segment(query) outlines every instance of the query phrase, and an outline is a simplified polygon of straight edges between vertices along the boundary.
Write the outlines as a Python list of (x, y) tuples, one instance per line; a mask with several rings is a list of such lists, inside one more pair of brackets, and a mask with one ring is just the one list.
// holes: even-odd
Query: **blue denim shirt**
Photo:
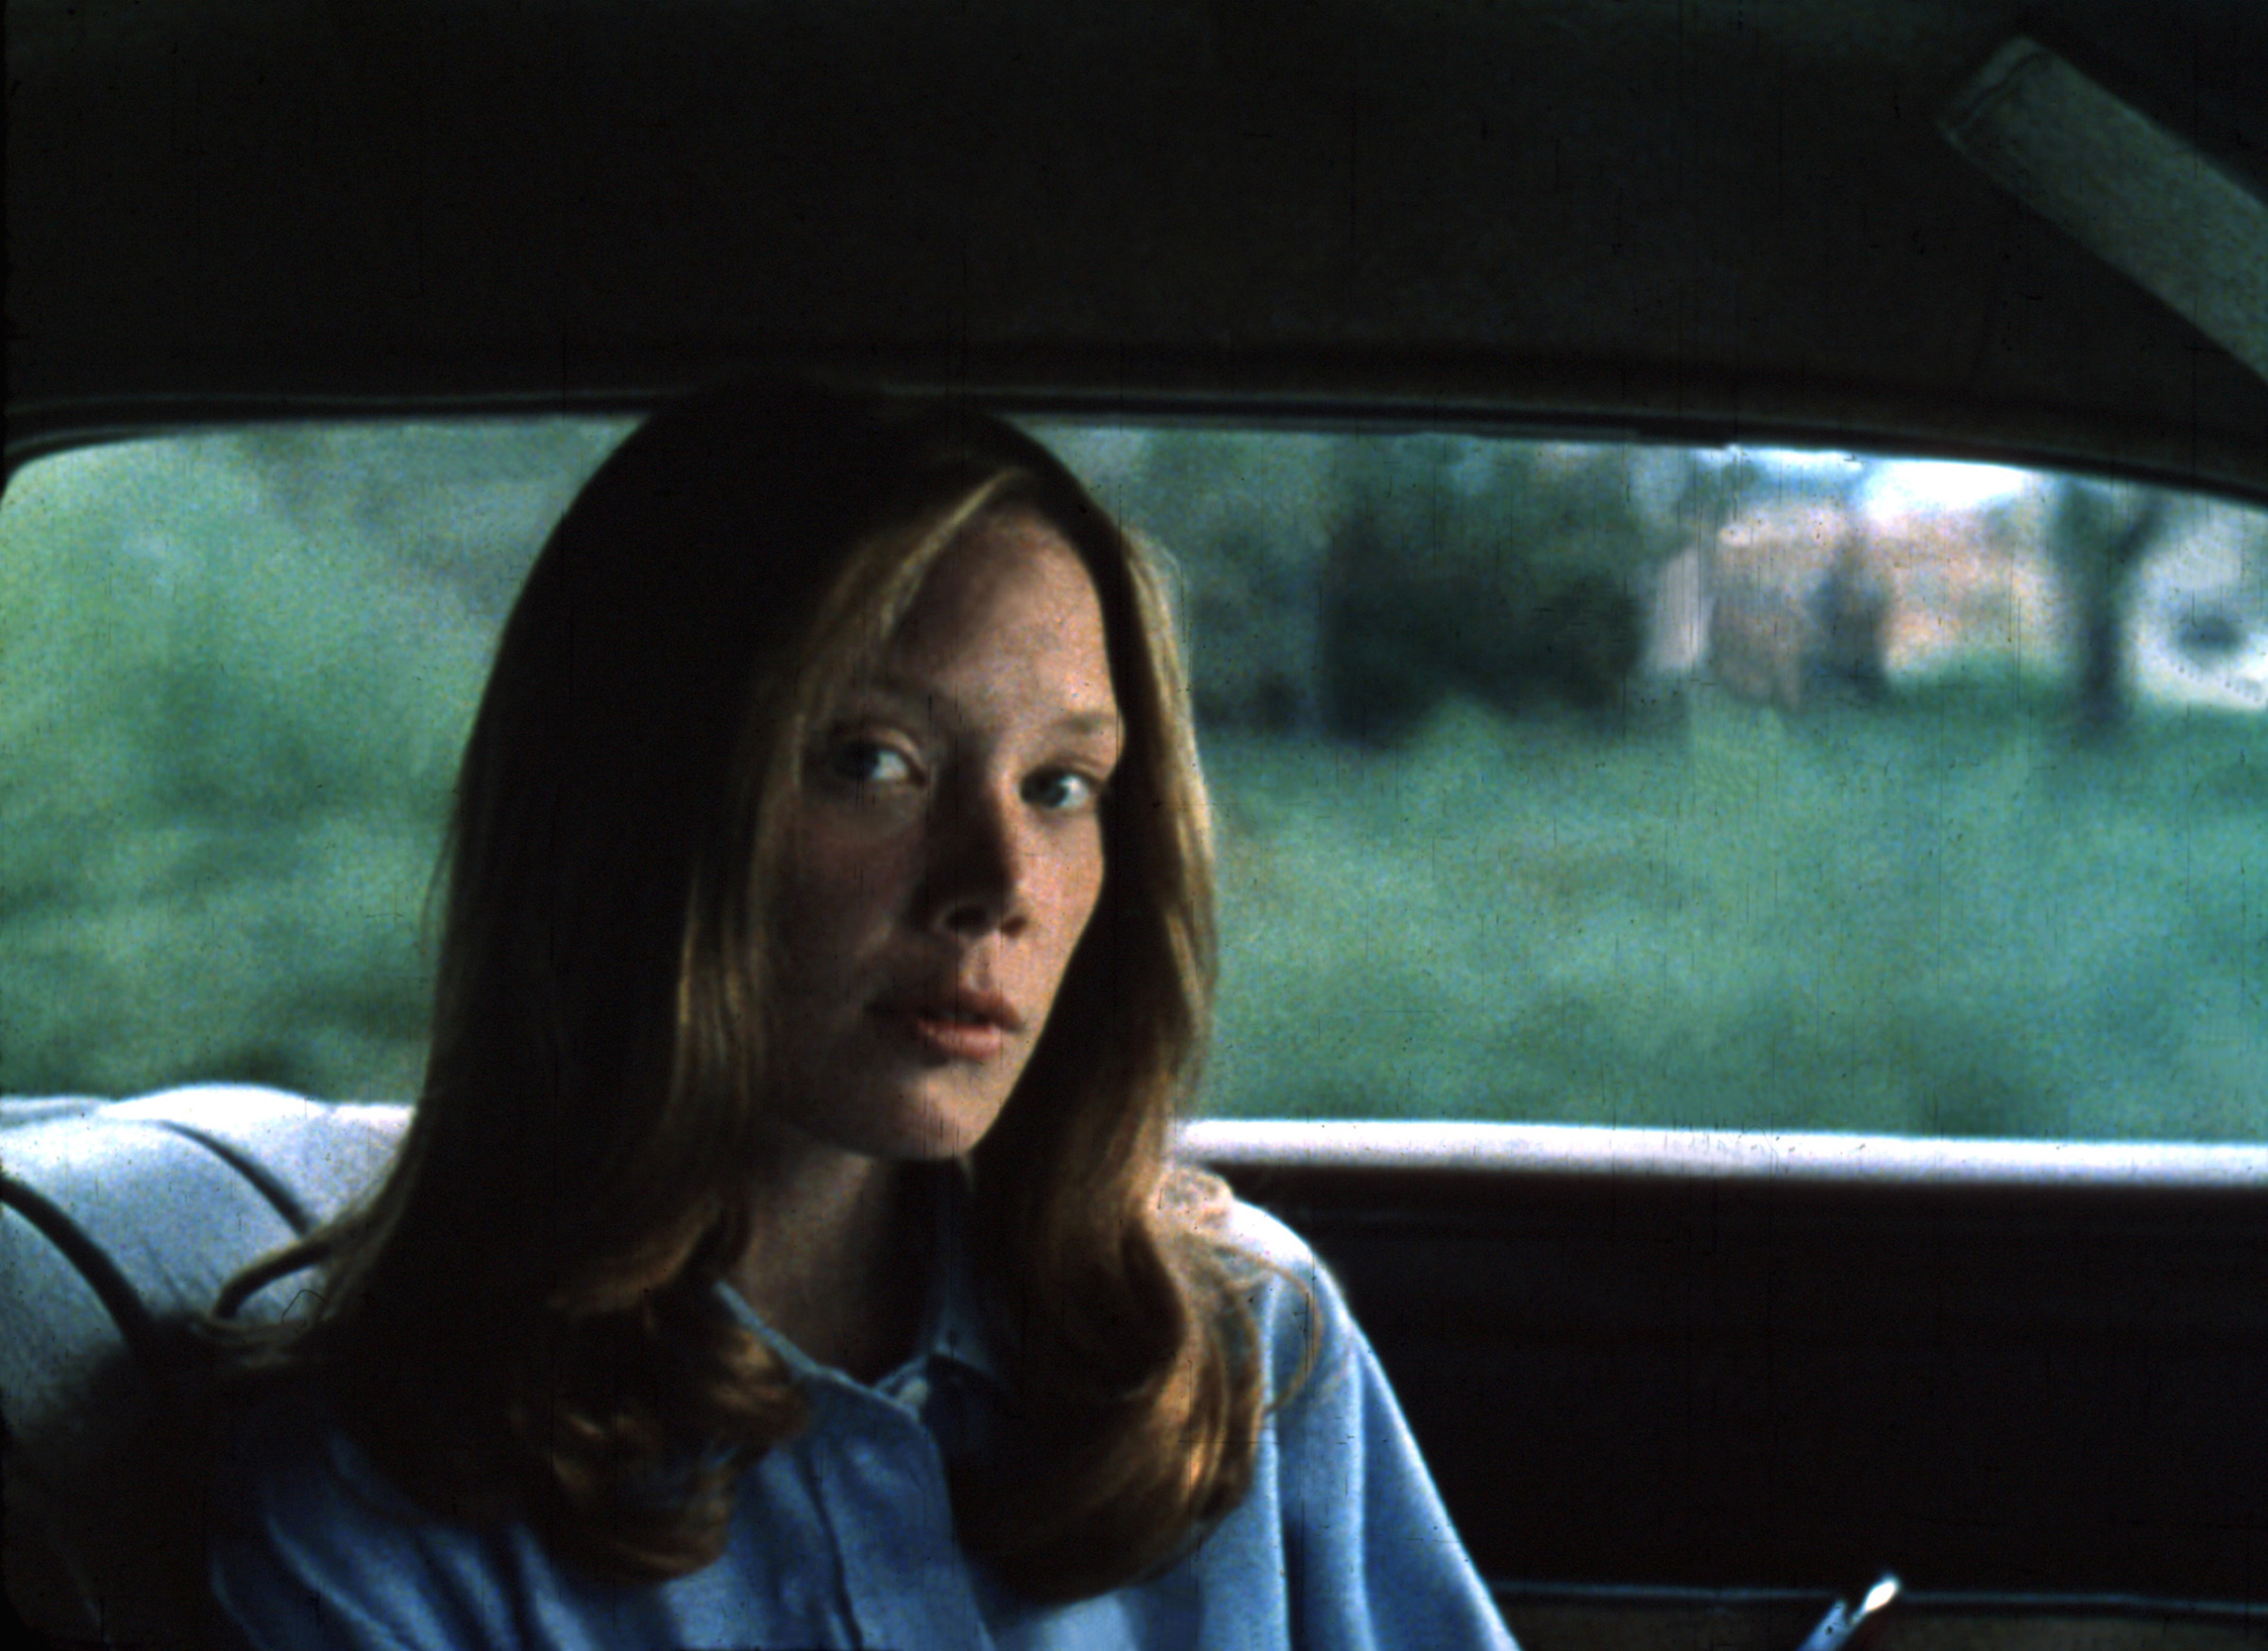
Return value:
[[(1002, 1382), (976, 1306), (956, 1196), (939, 1199), (939, 1265), (913, 1358), (871, 1387), (813, 1362), (725, 1290), (735, 1311), (786, 1360), (810, 1398), (810, 1427), (749, 1468), (739, 1484), (726, 1550), (711, 1566), (665, 1583), (626, 1588), (594, 1581), (555, 1562), (525, 1525), (449, 1524), (412, 1506), (308, 1397), (281, 1398), (235, 1435), (215, 1500), (211, 1572), (222, 1639), (264, 1651), (449, 1651), (479, 1646), (554, 1651), (804, 1651), (821, 1646), (892, 1651), (1511, 1651), (1512, 1641), (1450, 1525), (1379, 1366), (1330, 1277), (1288, 1228), (1247, 1205), (1236, 1207), (1231, 1237), (1307, 1282), (1320, 1323), (1318, 1360), (1305, 1386), (1262, 1428), (1249, 1497), (1182, 1557), (1151, 1577), (1069, 1606), (1037, 1606), (1000, 1588), (955, 1542), (943, 1462), (980, 1441)], [(1253, 1294), (1273, 1394), (1294, 1380), (1311, 1326), (1308, 1297), (1271, 1272)]]

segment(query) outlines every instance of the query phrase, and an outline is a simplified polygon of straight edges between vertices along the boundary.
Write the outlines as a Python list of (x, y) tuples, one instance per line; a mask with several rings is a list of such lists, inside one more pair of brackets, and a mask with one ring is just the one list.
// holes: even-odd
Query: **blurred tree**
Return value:
[(2124, 708), (2121, 619), (2128, 574), (2165, 522), (2166, 496), (2156, 488), (2063, 476), (2056, 480), (2050, 522), (2055, 553), (2065, 569), (2078, 609), (2075, 716), (2081, 736), (2099, 739), (2119, 726)]
[(1181, 577), (1196, 709), (1206, 724), (1280, 733), (1314, 725), (1320, 699), (1318, 570), (1336, 502), (1330, 489), (1329, 440), (1321, 437), (1174, 427), (1152, 437), (1115, 503), (1135, 526), (1165, 547)]
[(1429, 435), (1346, 439), (1338, 446), (1335, 467), (1341, 504), (1325, 565), (1322, 652), (1326, 723), (1343, 736), (1390, 742), (1413, 728), (1443, 697), (1460, 692), (1507, 712), (1542, 698), (1598, 712), (1616, 702), (1642, 653), (1643, 615), (1635, 594), (1640, 570), (1674, 552), (1678, 538), (1675, 508), (1628, 447)]

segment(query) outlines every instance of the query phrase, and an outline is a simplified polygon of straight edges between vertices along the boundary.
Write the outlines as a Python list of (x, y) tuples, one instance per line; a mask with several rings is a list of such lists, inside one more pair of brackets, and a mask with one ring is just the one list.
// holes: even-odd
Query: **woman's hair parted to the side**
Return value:
[[(368, 1200), (232, 1283), (209, 1328), (245, 1380), (310, 1376), (372, 1457), (424, 1506), (448, 1517), (524, 1517), (562, 1558), (621, 1581), (685, 1575), (719, 1554), (736, 1474), (805, 1420), (786, 1369), (729, 1311), (717, 1287), (747, 1240), (748, 1175), (764, 1104), (773, 876), (807, 748), (835, 694), (884, 647), (938, 556), (976, 517), (1033, 511), (1075, 548), (1098, 587), (1126, 746), (1104, 809), (1105, 886), (1039, 1046), (1001, 1119), (974, 1152), (970, 1231), (1015, 1397), (1009, 1451), (954, 1481), (959, 1541), (1012, 1587), (1041, 1600), (1097, 1594), (1155, 1568), (1244, 1495), (1263, 1405), (1246, 1267), (1219, 1236), (1220, 1186), (1172, 1164), (1172, 1128), (1209, 1035), (1214, 943), (1210, 831), (1181, 662), (1159, 569), (1040, 444), (970, 408), (746, 381), (696, 395), (653, 415), (586, 484), (539, 557), (507, 625), (464, 759), (449, 839), (435, 1021), (425, 1085), (397, 1159)], [(312, 1262), (324, 1269), (313, 1312), (290, 1323), (237, 1323), (228, 1315), (259, 1283)]]

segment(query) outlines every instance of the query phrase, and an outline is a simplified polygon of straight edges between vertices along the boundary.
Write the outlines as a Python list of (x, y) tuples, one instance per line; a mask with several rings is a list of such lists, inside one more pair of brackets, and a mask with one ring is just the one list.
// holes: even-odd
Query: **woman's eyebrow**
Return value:
[(1123, 733), (1123, 719), (1116, 712), (1105, 710), (1071, 712), (1057, 719), (1053, 726), (1057, 730), (1076, 734), (1105, 734), (1117, 735)]
[[(908, 678), (886, 673), (866, 680), (854, 687), (846, 698), (851, 703), (867, 695), (896, 701), (929, 717), (953, 716), (956, 707), (952, 699), (932, 686)], [(1051, 722), (1049, 731), (1077, 735), (1103, 734), (1123, 736), (1124, 723), (1122, 714), (1108, 707), (1072, 707)]]
[(933, 688), (906, 678), (884, 675), (867, 678), (853, 684), (843, 696), (843, 703), (853, 705), (862, 699), (885, 699), (925, 715), (933, 715), (944, 698)]

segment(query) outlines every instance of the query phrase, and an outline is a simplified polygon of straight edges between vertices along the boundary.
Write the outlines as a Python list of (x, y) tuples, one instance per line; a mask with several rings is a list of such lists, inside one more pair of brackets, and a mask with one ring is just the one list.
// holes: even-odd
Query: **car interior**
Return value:
[[(1162, 0), (1128, 8), (744, 0), (17, 0), (8, 8), (7, 495), (0, 507), (0, 1339), (8, 1606), (56, 1644), (196, 1644), (201, 1491), (182, 1436), (185, 1324), (232, 1273), (371, 1185), (417, 1092), (421, 923), (453, 759), (495, 630), (550, 521), (643, 410), (736, 371), (804, 374), (966, 398), (1029, 424), (1178, 565), (1225, 884), (1221, 1042), (1183, 1149), (1306, 1236), (1347, 1289), (1464, 1538), (1523, 1647), (1790, 1647), (1887, 1574), (1902, 1587), (1867, 1630), (1884, 1647), (2220, 1647), (2268, 1643), (2268, 11), (2250, 0)], [(300, 1280), (281, 1278), (243, 1310), (288, 1315)]]

